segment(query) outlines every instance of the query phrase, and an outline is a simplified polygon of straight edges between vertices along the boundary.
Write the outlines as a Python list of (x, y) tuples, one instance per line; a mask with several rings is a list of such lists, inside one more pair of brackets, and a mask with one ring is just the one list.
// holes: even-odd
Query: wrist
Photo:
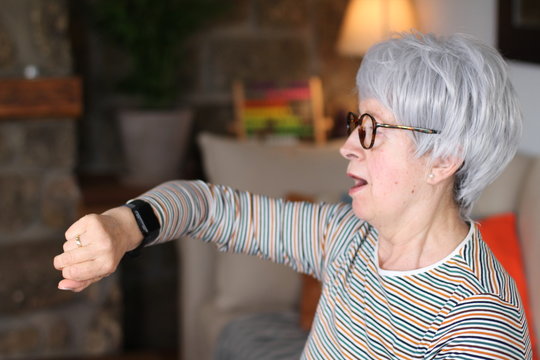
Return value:
[(111, 217), (119, 224), (121, 233), (125, 236), (122, 236), (125, 242), (125, 252), (130, 251), (135, 249), (142, 243), (144, 236), (140, 230), (133, 213), (128, 207), (122, 206), (106, 210), (102, 215)]

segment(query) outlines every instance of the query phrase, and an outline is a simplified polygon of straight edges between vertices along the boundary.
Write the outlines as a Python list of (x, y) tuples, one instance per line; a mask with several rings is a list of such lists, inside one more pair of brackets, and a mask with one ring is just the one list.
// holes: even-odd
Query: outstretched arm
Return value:
[[(245, 253), (286, 264), (301, 272), (309, 273), (321, 278), (327, 254), (346, 245), (351, 235), (360, 224), (346, 205), (329, 205), (286, 202), (197, 181), (174, 181), (161, 185), (138, 198), (150, 204), (161, 226), (159, 235), (152, 243), (158, 243), (178, 238), (185, 235), (205, 241), (212, 241), (222, 250)], [(92, 283), (112, 273), (125, 253), (137, 247), (142, 242), (142, 234), (130, 209), (125, 206), (107, 211), (101, 215), (89, 215), (76, 222), (66, 233), (65, 252), (55, 258), (55, 267), (61, 270), (65, 279), (59, 283), (59, 287), (80, 291)], [(78, 234), (83, 246), (78, 246), (76, 240)]]

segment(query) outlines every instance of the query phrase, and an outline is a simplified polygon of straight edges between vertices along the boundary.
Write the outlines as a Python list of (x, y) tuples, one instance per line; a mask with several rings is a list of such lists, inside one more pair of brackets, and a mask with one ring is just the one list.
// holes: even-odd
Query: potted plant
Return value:
[(119, 127), (124, 137), (123, 142), (127, 168), (126, 182), (139, 185), (151, 185), (177, 176), (182, 156), (186, 149), (192, 121), (191, 111), (181, 104), (182, 82), (179, 77), (185, 69), (185, 41), (197, 31), (203, 24), (223, 10), (222, 0), (95, 0), (90, 2), (89, 12), (97, 29), (108, 41), (126, 54), (128, 61), (125, 75), (118, 83), (118, 92), (127, 96), (136, 104), (135, 108), (118, 110)]

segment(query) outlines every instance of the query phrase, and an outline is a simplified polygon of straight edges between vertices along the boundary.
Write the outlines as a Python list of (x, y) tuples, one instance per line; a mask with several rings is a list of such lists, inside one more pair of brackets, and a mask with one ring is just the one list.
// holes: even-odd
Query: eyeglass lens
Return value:
[(367, 149), (373, 145), (375, 132), (374, 131), (375, 127), (375, 123), (374, 119), (367, 114), (363, 114), (359, 119), (353, 113), (349, 113), (347, 120), (347, 134), (350, 135), (353, 131), (357, 129), (360, 141), (363, 147)]
[(373, 143), (375, 134), (374, 129), (375, 126), (373, 117), (372, 119), (368, 114), (363, 114), (359, 120), (360, 125), (359, 129), (360, 139), (362, 144), (364, 148), (370, 148)]

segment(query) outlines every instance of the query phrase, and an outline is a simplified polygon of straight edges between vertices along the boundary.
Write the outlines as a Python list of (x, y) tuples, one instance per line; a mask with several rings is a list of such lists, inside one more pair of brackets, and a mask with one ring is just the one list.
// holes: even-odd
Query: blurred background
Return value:
[[(182, 296), (178, 289), (178, 260), (173, 242), (146, 250), (141, 258), (125, 259), (117, 273), (79, 294), (56, 290), (60, 275), (52, 268), (52, 258), (61, 251), (64, 230), (79, 216), (118, 205), (168, 178), (206, 179), (196, 139), (201, 132), (236, 136), (239, 127), (234, 85), (238, 82), (291, 82), (316, 77), (321, 83), (324, 141), (343, 136), (343, 114), (356, 109), (355, 74), (366, 47), (375, 39), (384, 37), (397, 24), (439, 34), (467, 32), (500, 49), (508, 60), (511, 77), (522, 104), (525, 130), (519, 151), (540, 156), (540, 143), (536, 140), (540, 129), (540, 12), (535, 0), (434, 0), (386, 1), (386, 30), (364, 4), (378, 0), (71, 0), (0, 0), (0, 359), (29, 358), (176, 359), (179, 351), (178, 305)], [(392, 13), (392, 3), (403, 3), (397, 12)]]

